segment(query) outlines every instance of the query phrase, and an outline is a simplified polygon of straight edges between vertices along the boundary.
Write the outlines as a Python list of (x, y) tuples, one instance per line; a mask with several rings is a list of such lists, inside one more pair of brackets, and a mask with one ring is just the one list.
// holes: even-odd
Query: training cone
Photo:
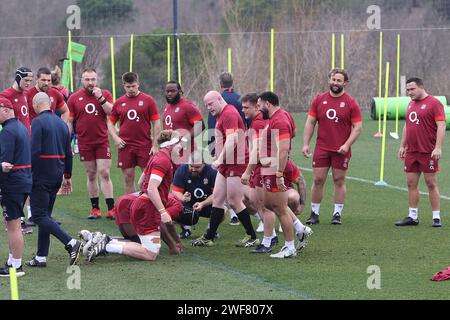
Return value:
[(391, 137), (397, 140), (399, 139), (399, 135), (395, 132), (391, 132), (390, 135)]

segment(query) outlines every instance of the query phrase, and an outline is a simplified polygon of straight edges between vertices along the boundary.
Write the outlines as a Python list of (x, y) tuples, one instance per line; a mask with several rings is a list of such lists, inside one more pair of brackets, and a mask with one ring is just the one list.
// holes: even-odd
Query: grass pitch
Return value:
[[(448, 215), (450, 204), (450, 163), (448, 159), (450, 141), (446, 139), (440, 164), (439, 184), (443, 198), (441, 205), (443, 228), (431, 228), (431, 211), (427, 195), (422, 195), (419, 208), (420, 224), (416, 227), (397, 228), (393, 223), (406, 216), (408, 207), (405, 178), (402, 162), (396, 159), (399, 142), (387, 136), (384, 180), (391, 186), (378, 188), (372, 183), (379, 180), (381, 140), (373, 138), (379, 124), (365, 115), (362, 134), (354, 145), (347, 183), (347, 197), (343, 215), (343, 225), (335, 226), (330, 224), (333, 206), (332, 193), (332, 180), (328, 179), (320, 213), (321, 224), (313, 226), (314, 232), (306, 249), (294, 259), (274, 260), (265, 255), (249, 255), (248, 249), (236, 248), (233, 244), (244, 235), (244, 228), (223, 223), (219, 228), (220, 238), (212, 248), (191, 247), (186, 239), (187, 252), (179, 256), (170, 256), (164, 244), (156, 262), (143, 262), (112, 254), (99, 258), (92, 264), (80, 262), (80, 289), (68, 289), (71, 274), (67, 272), (68, 255), (58, 240), (52, 238), (47, 268), (35, 269), (23, 267), (27, 275), (19, 279), (19, 294), (21, 299), (220, 299), (389, 299), (447, 299), (450, 286), (450, 282), (431, 282), (430, 277), (450, 264), (448, 229), (450, 225)], [(74, 237), (80, 229), (98, 230), (113, 235), (120, 235), (113, 222), (105, 219), (90, 221), (86, 219), (90, 210), (85, 174), (79, 160), (75, 156), (73, 177), (74, 193), (69, 197), (58, 197), (53, 216), (62, 222), (64, 228)], [(302, 135), (306, 114), (298, 114), (296, 118), (298, 130), (293, 146), (292, 158), (302, 169), (310, 191), (312, 178), (310, 160), (301, 157)], [(25, 235), (25, 260), (31, 258), (35, 252), (37, 243), (37, 227), (32, 235)], [(369, 266), (378, 266), (380, 271), (380, 289), (368, 290), (367, 283), (372, 283), (368, 270)], [(111, 171), (116, 197), (123, 193), (122, 174), (115, 166)], [(7, 237), (4, 228), (0, 233), (0, 256), (6, 261), (8, 254)], [(0, 283), (0, 300), (10, 299), (9, 279), (1, 278)], [(203, 233), (207, 220), (201, 219), (193, 234), (198, 237)], [(300, 220), (305, 221), (309, 215), (310, 197), (308, 193), (306, 209)], [(101, 197), (101, 211), (106, 214), (106, 205)], [(394, 122), (388, 122), (388, 132), (394, 130)], [(422, 181), (420, 190), (427, 191)]]

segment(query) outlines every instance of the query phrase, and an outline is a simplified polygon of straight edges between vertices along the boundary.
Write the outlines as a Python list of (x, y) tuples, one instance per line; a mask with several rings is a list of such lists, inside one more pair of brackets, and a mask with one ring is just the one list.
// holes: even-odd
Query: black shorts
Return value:
[(3, 210), (3, 215), (6, 221), (10, 221), (18, 219), (24, 216), (23, 209), (25, 201), (29, 194), (21, 193), (3, 193), (1, 203)]

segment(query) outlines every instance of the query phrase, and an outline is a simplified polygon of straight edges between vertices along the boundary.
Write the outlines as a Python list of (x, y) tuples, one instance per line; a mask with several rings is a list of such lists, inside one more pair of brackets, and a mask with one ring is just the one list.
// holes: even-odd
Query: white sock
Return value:
[(191, 226), (187, 225), (183, 225), (183, 229), (187, 230), (191, 230)]
[(110, 240), (110, 243), (117, 243), (120, 241), (118, 239), (114, 239), (114, 238)]
[(12, 265), (12, 261), (11, 263), (12, 260), (11, 260), (13, 257), (11, 253), (9, 253), (9, 255), (7, 263), (8, 265)]
[(73, 247), (76, 243), (76, 240), (75, 239), (71, 239), (68, 244), (69, 245)]
[(285, 246), (286, 246), (291, 250), (295, 250), (295, 248), (294, 241), (285, 241)]
[(409, 208), (409, 217), (413, 219), (413, 220), (417, 220), (418, 216), (418, 208)]
[(433, 217), (433, 219), (440, 219), (440, 210), (436, 211), (432, 211)]
[(230, 215), (230, 219), (236, 217), (237, 217), (237, 216), (234, 210), (230, 207), (229, 207), (228, 211)]
[(297, 220), (293, 223), (294, 228), (297, 234), (298, 233), (303, 233), (303, 232), (305, 228), (305, 227), (301, 222), (299, 219), (295, 219)]
[(273, 238), (264, 236), (263, 239), (262, 244), (266, 247), (270, 247), (271, 245), (271, 239)]
[(22, 260), (20, 257), (19, 259), (11, 258), (11, 263), (12, 267), (16, 268), (15, 269), (19, 268), (22, 264)]
[(272, 234), (272, 238), (277, 236), (275, 229), (274, 227)]
[(320, 205), (320, 203), (311, 203), (311, 208), (312, 212), (313, 212), (317, 215), (319, 215)]
[(261, 221), (261, 218), (259, 213), (257, 212), (256, 211), (255, 218), (259, 221)]
[(334, 204), (334, 214), (339, 213), (337, 214), (342, 215), (342, 211), (344, 206), (344, 204)]
[(46, 262), (46, 257), (39, 256), (35, 256), (35, 259), (39, 262)]
[(30, 219), (32, 215), (31, 212), (31, 208), (28, 204), (27, 209), (27, 219)]
[(124, 244), (120, 242), (112, 243), (111, 242), (106, 245), (106, 251), (109, 253), (113, 253), (122, 254)]

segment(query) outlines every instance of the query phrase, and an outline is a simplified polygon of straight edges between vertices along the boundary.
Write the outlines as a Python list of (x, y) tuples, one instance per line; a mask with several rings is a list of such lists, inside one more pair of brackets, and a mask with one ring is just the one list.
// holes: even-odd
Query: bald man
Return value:
[(215, 129), (216, 145), (216, 150), (215, 159), (212, 164), (213, 168), (218, 170), (214, 186), (213, 200), (210, 221), (210, 226), (205, 235), (200, 238), (193, 241), (192, 246), (211, 246), (219, 225), (223, 219), (224, 215), (224, 206), (225, 200), (229, 204), (236, 213), (240, 221), (244, 227), (247, 235), (236, 244), (240, 247), (250, 247), (260, 244), (251, 222), (249, 213), (243, 202), (243, 197), (242, 186), (240, 177), (245, 172), (249, 158), (247, 142), (245, 136), (246, 127), (241, 117), (235, 108), (231, 105), (227, 104), (219, 92), (215, 91), (209, 91), (204, 98), (204, 102), (211, 115), (215, 116), (217, 120)]
[(22, 268), (22, 259), (24, 243), (21, 227), (21, 219), (25, 200), (31, 191), (32, 182), (31, 175), (30, 140), (27, 129), (15, 116), (12, 104), (7, 98), (0, 97), (0, 123), (4, 126), (0, 134), (0, 161), (1, 165), (0, 176), (0, 186), (2, 194), (1, 204), (3, 208), (3, 215), (5, 219), (8, 233), (9, 247), (9, 257), (6, 266), (0, 269), (0, 277), (5, 276), (9, 276), (9, 268), (12, 267), (16, 269), (16, 276), (22, 276), (25, 274)]
[(58, 190), (62, 186), (63, 193), (70, 193), (71, 186), (72, 158), (69, 129), (65, 122), (51, 111), (51, 102), (49, 96), (43, 92), (38, 92), (33, 99), (33, 108), (38, 116), (33, 120), (32, 133), (31, 155), (33, 184), (30, 198), (32, 216), (39, 229), (37, 255), (26, 264), (31, 267), (45, 267), (50, 245), (50, 235), (53, 235), (64, 244), (70, 258), (69, 265), (76, 264), (80, 256), (81, 243), (70, 236), (51, 218), (52, 211)]

